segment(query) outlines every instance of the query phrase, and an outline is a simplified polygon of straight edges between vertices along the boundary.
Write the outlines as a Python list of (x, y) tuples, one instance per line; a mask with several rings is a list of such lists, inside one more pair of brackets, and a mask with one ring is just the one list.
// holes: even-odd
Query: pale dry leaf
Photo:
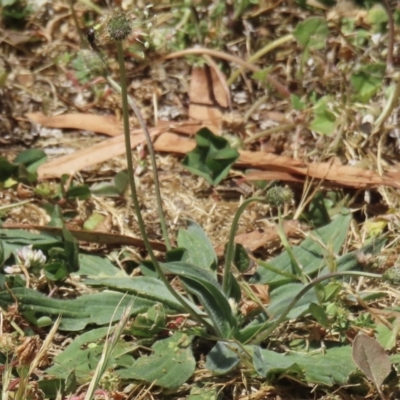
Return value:
[(117, 136), (122, 134), (123, 132), (122, 126), (115, 116), (111, 115), (102, 115), (78, 113), (52, 116), (47, 116), (40, 112), (34, 113), (27, 113), (26, 117), (33, 123), (39, 124), (43, 126), (54, 128), (62, 128), (82, 130), (91, 131), (104, 134), (110, 136)]

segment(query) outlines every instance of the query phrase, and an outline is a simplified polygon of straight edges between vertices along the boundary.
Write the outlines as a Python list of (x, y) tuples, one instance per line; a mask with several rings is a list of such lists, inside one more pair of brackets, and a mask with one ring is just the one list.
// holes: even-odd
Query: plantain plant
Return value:
[[(89, 30), (89, 41), (94, 51), (85, 50), (84, 54), (92, 73), (101, 74), (121, 97), (129, 186), (135, 213), (149, 258), (142, 268), (143, 276), (131, 277), (114, 273), (109, 264), (92, 256), (79, 257), (80, 275), (88, 276), (83, 283), (94, 288), (107, 287), (107, 291), (82, 296), (77, 299), (63, 301), (45, 297), (33, 290), (20, 286), (13, 290), (13, 296), (7, 291), (0, 292), (0, 307), (7, 307), (18, 299), (21, 312), (30, 316), (32, 323), (37, 324), (46, 316), (45, 327), (55, 321), (61, 313), (60, 329), (79, 332), (89, 324), (101, 325), (118, 321), (113, 334), (103, 327), (92, 329), (80, 335), (60, 354), (55, 357), (55, 364), (46, 371), (57, 379), (64, 394), (73, 393), (77, 385), (87, 382), (93, 371), (93, 359), (99, 363), (86, 398), (90, 398), (102, 381), (109, 385), (119, 380), (139, 380), (174, 391), (191, 378), (196, 368), (196, 360), (193, 353), (193, 343), (200, 338), (212, 348), (207, 355), (205, 365), (214, 374), (223, 375), (241, 367), (247, 374), (270, 380), (282, 373), (302, 379), (311, 384), (346, 384), (357, 368), (352, 359), (350, 346), (336, 343), (313, 352), (283, 354), (266, 348), (287, 320), (311, 316), (329, 331), (329, 317), (328, 306), (336, 301), (339, 293), (350, 277), (364, 277), (398, 285), (400, 281), (399, 267), (395, 267), (384, 274), (361, 271), (360, 254), (373, 255), (379, 253), (384, 243), (383, 239), (368, 243), (360, 251), (339, 255), (347, 234), (352, 217), (347, 209), (341, 209), (330, 223), (310, 232), (305, 240), (297, 246), (292, 247), (286, 238), (283, 227), (283, 207), (293, 201), (293, 193), (288, 188), (272, 187), (265, 195), (246, 199), (238, 208), (233, 219), (220, 280), (218, 272), (218, 260), (212, 245), (202, 228), (192, 221), (178, 233), (176, 249), (172, 247), (163, 210), (153, 146), (146, 124), (134, 100), (128, 96), (124, 58), (123, 41), (132, 34), (133, 20), (123, 13), (115, 13), (105, 23), (108, 38), (116, 45), (120, 83), (116, 82), (110, 75), (106, 60), (97, 41), (95, 30)], [(253, 202), (265, 202), (278, 209), (278, 230), (285, 252), (268, 262), (257, 261), (258, 267), (248, 283), (240, 274), (249, 264), (249, 257), (246, 251), (235, 243), (235, 235), (240, 218), (246, 208)], [(145, 135), (154, 173), (158, 209), (164, 240), (168, 250), (165, 262), (160, 262), (151, 247), (138, 199), (130, 140), (129, 114), (130, 109), (134, 112)], [(10, 234), (0, 229), (1, 262), (15, 249), (14, 243), (33, 242), (32, 236), (21, 237), (21, 233)], [(269, 285), (271, 297), (269, 305), (264, 304), (251, 289), (251, 284)], [(248, 314), (240, 309), (245, 294), (256, 302), (256, 308)], [(44, 236), (36, 238), (35, 248), (60, 245)], [(183, 291), (171, 285), (169, 276), (178, 276)], [(122, 332), (135, 338), (134, 344), (118, 339)], [(143, 356), (137, 349), (151, 344), (151, 355)], [(76, 386), (69, 387), (67, 383), (71, 378), (73, 370)], [(26, 260), (20, 259), (21, 267), (26, 267)], [(203, 131), (200, 139), (211, 136)], [(132, 323), (127, 322), (131, 316), (136, 317)]]

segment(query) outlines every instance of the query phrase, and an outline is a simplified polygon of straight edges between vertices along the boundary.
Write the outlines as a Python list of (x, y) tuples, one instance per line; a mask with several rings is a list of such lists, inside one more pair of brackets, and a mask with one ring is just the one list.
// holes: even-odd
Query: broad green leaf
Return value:
[(325, 200), (325, 196), (323, 192), (318, 192), (314, 197), (310, 203), (309, 208), (308, 206), (308, 211), (302, 214), (302, 217), (306, 219), (308, 223), (312, 225), (312, 227), (317, 228), (326, 225), (331, 222), (331, 221), (326, 205)]
[(177, 241), (180, 248), (186, 249), (185, 255), (182, 261), (189, 263), (208, 270), (215, 270), (217, 265), (217, 258), (211, 242), (200, 225), (193, 221), (188, 221), (187, 229), (180, 229), (178, 233), (178, 237)]
[(141, 273), (146, 277), (157, 278), (159, 277), (151, 260), (142, 260), (139, 266)]
[[(188, 251), (184, 248), (174, 248), (166, 252), (165, 256), (166, 262), (172, 262), (185, 260), (189, 258)], [(153, 264), (151, 260), (142, 260), (139, 266), (141, 273), (145, 276), (154, 278), (158, 278), (158, 273), (157, 273)]]
[(382, 63), (376, 63), (374, 64), (369, 64), (360, 66), (357, 71), (352, 74), (350, 80), (352, 86), (355, 94), (355, 100), (365, 103), (369, 101), (371, 97), (375, 95), (382, 86), (382, 80), (384, 76), (386, 68), (386, 65)]
[(254, 351), (254, 357), (253, 361), (255, 369), (259, 375), (270, 380), (278, 374), (293, 375), (297, 377), (303, 376), (305, 381), (309, 384), (323, 384), (329, 386), (336, 384), (343, 385), (347, 383), (350, 375), (356, 371), (356, 367), (352, 361), (350, 346), (340, 346), (327, 348), (325, 355), (323, 351), (310, 353), (296, 353), (282, 354), (261, 348), (257, 346)]
[(310, 303), (309, 311), (313, 317), (317, 320), (320, 325), (326, 328), (328, 328), (328, 317), (326, 313), (324, 308), (318, 304), (314, 303)]
[(333, 134), (335, 127), (336, 122), (336, 118), (329, 108), (329, 105), (332, 100), (329, 96), (325, 96), (318, 100), (314, 107), (314, 117), (310, 125), (310, 129), (320, 134), (329, 135)]
[[(347, 235), (347, 231), (352, 217), (350, 213), (346, 210), (328, 225), (310, 232), (307, 238), (298, 246), (293, 246), (292, 250), (295, 258), (306, 274), (314, 274), (326, 266), (330, 256), (338, 253)], [(270, 284), (274, 287), (292, 281), (287, 277), (268, 270), (260, 266), (251, 280), (252, 283)], [(268, 262), (276, 269), (289, 274), (295, 274), (288, 254), (285, 252)]]
[[(103, 328), (92, 329), (80, 335), (59, 354), (55, 357), (53, 365), (46, 370), (46, 374), (54, 376), (59, 379), (67, 380), (72, 372), (75, 372), (77, 383), (82, 384), (88, 382), (92, 379), (93, 373), (100, 359), (104, 344), (105, 339), (109, 330), (108, 326)], [(129, 367), (133, 364), (134, 360), (132, 356), (125, 354), (132, 349), (132, 344), (123, 340), (119, 340), (108, 361), (108, 365), (116, 367)]]
[(46, 234), (42, 233), (41, 234), (31, 233), (23, 230), (15, 229), (0, 229), (0, 241), (2, 242), (4, 250), (4, 258), (5, 262), (13, 253), (15, 256), (17, 250), (25, 246), (32, 245), (34, 249), (40, 249), (44, 250), (50, 248), (58, 246), (62, 246), (62, 242), (58, 239)]
[(228, 373), (238, 366), (240, 362), (240, 358), (239, 354), (243, 352), (243, 351), (239, 345), (233, 342), (226, 343), (226, 342), (219, 341), (212, 349), (207, 355), (205, 367), (214, 374), (219, 375), (223, 375)]
[(0, 157), (0, 181), (4, 182), (11, 178), (21, 181), (33, 182), (36, 178), (36, 171), (39, 166), (45, 162), (47, 157), (45, 153), (41, 150), (35, 149), (30, 149), (20, 153), (16, 158), (12, 164), (5, 157)]
[(229, 303), (222, 290), (219, 284), (214, 277), (212, 273), (203, 269), (187, 263), (181, 262), (162, 263), (162, 266), (166, 271), (178, 275), (185, 287), (190, 293), (196, 295), (198, 299), (204, 308), (212, 322), (217, 334), (223, 338), (229, 338), (236, 332), (236, 321)]
[(387, 12), (382, 4), (378, 4), (380, 5), (376, 5), (368, 10), (367, 18), (367, 22), (372, 25), (373, 31), (374, 32), (383, 32), (383, 30), (387, 28), (386, 27), (388, 20), (388, 16)]
[(188, 259), (189, 257), (187, 254), (187, 250), (184, 248), (180, 248), (176, 247), (178, 248), (174, 248), (168, 251), (167, 252), (165, 258), (166, 256), (166, 262), (170, 262), (183, 261), (184, 259)]
[(79, 271), (79, 275), (84, 275), (90, 277), (110, 277), (121, 276), (126, 277), (128, 276), (125, 271), (121, 269), (116, 267), (107, 257), (102, 257), (89, 254), (84, 254), (80, 253), (79, 256), (79, 263), (80, 267)]
[(65, 263), (63, 262), (54, 262), (52, 263), (46, 264), (43, 271), (47, 279), (51, 281), (60, 281), (68, 277), (69, 273), (68, 269)]
[(37, 319), (42, 316), (46, 316), (50, 317), (54, 320), (61, 314), (60, 330), (77, 331), (84, 329), (86, 325), (91, 324), (103, 325), (112, 322), (118, 321), (122, 315), (123, 309), (133, 302), (131, 313), (133, 315), (144, 312), (155, 303), (150, 300), (141, 298), (138, 296), (124, 295), (123, 293), (109, 292), (96, 293), (82, 296), (76, 299), (68, 300), (63, 300), (50, 298), (34, 290), (26, 288), (12, 288), (13, 298), (8, 291), (0, 292), (0, 307), (5, 309), (15, 303), (16, 298), (18, 301), (18, 310), (23, 313), (24, 311), (34, 312)]
[[(56, 399), (58, 394), (60, 393), (64, 395), (65, 393), (65, 381), (66, 380), (62, 379), (52, 378), (54, 379), (43, 379), (38, 381), (37, 383), (39, 388), (44, 394), (46, 399)], [(72, 391), (74, 392), (76, 389)], [(71, 393), (70, 391), (68, 394)]]
[(382, 345), (385, 350), (391, 350), (395, 348), (398, 334), (400, 329), (400, 319), (398, 316), (391, 324), (393, 328), (389, 328), (389, 327), (381, 323), (376, 325), (376, 333), (377, 331), (376, 337), (377, 341)]
[(329, 32), (328, 26), (325, 18), (319, 17), (311, 17), (306, 20), (302, 22), (298, 23), (293, 33), (299, 44), (306, 48), (312, 48), (310, 49), (320, 50), (324, 48), (326, 44), (326, 40)]
[(111, 277), (85, 280), (84, 283), (90, 286), (99, 286), (126, 292), (134, 296), (138, 296), (141, 298), (147, 299), (164, 305), (176, 311), (183, 312), (184, 310), (181, 304), (175, 299), (160, 280), (152, 277), (142, 277)]
[(342, 288), (342, 284), (340, 282), (336, 281), (332, 281), (325, 285), (325, 302), (335, 301), (334, 300)]
[(117, 173), (114, 178), (113, 181), (116, 188), (121, 195), (125, 192), (128, 187), (129, 183), (129, 177), (126, 171), (122, 171), (118, 173)]
[(66, 198), (69, 199), (74, 199), (85, 200), (91, 197), (91, 193), (88, 186), (86, 185), (76, 185), (74, 186), (70, 187), (66, 193)]
[(15, 175), (16, 171), (17, 171), (18, 167), (10, 162), (5, 158), (4, 157), (0, 157), (0, 182), (4, 182), (8, 179)]
[(90, 187), (90, 191), (94, 194), (98, 196), (108, 196), (117, 197), (123, 195), (123, 194), (128, 186), (129, 180), (127, 173), (124, 171), (122, 171), (117, 174), (111, 182), (100, 182), (95, 184)]
[(100, 183), (93, 184), (90, 188), (91, 193), (97, 196), (98, 196), (118, 197), (122, 195), (112, 182), (98, 182)]
[(71, 371), (65, 380), (65, 386), (64, 393), (66, 394), (70, 394), (75, 392), (78, 385), (78, 384), (75, 372), (73, 371)]
[(152, 307), (144, 313), (137, 315), (132, 324), (125, 331), (135, 336), (146, 337), (151, 337), (161, 332), (165, 329), (166, 325), (166, 317), (165, 310), (162, 304), (158, 303)]
[(390, 359), (392, 363), (397, 365), (400, 364), (400, 354), (394, 354), (390, 356)]
[(366, 336), (365, 334), (359, 333), (353, 341), (353, 352), (352, 350), (353, 359), (357, 366), (376, 387), (379, 391), (383, 382), (390, 372), (392, 367), (390, 359), (383, 348), (376, 339)]
[[(270, 303), (267, 309), (269, 314), (275, 318), (279, 317), (279, 316), (287, 307), (300, 290), (302, 290), (305, 285), (298, 283), (289, 283), (279, 287), (272, 291), (270, 295)], [(303, 295), (292, 309), (287, 316), (287, 319), (297, 318), (309, 309), (311, 303), (318, 303), (318, 298), (317, 298), (315, 290), (311, 289)]]
[(335, 115), (328, 111), (324, 111), (315, 115), (309, 127), (310, 129), (311, 130), (320, 134), (330, 136), (334, 133), (335, 129), (336, 120)]
[(191, 347), (192, 337), (184, 333), (178, 332), (168, 339), (156, 341), (152, 347), (154, 353), (148, 356), (143, 356), (135, 361), (132, 367), (118, 371), (122, 379), (132, 380), (140, 380), (169, 389), (176, 389), (187, 381), (191, 377), (195, 370), (196, 362), (193, 356)]
[(197, 145), (195, 149), (187, 154), (182, 163), (191, 173), (204, 177), (211, 185), (216, 185), (222, 181), (228, 174), (231, 167), (238, 158), (239, 157), (239, 153), (229, 145), (228, 141), (222, 137), (214, 135), (208, 128), (203, 128), (195, 135)]
[(294, 109), (300, 111), (305, 109), (306, 108), (306, 104), (296, 95), (295, 94), (291, 94), (290, 98), (291, 100), (291, 104), (293, 108)]
[(15, 164), (23, 164), (26, 168), (29, 173), (36, 173), (38, 167), (47, 161), (47, 155), (43, 150), (39, 149), (28, 149), (18, 154), (14, 161)]
[(292, 374), (296, 376), (303, 376), (301, 368), (297, 365), (295, 360), (293, 358), (287, 357), (287, 355), (275, 352), (270, 350), (264, 349), (256, 345), (254, 349), (253, 362), (254, 368), (258, 375), (271, 381), (274, 376), (281, 374), (289, 375)]

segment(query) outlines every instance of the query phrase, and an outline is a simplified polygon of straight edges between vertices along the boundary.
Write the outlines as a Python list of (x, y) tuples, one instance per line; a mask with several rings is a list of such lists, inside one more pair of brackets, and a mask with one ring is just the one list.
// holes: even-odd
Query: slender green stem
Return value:
[[(148, 149), (153, 171), (153, 175), (155, 190), (158, 213), (160, 220), (160, 224), (164, 240), (167, 250), (171, 250), (171, 244), (169, 238), (166, 224), (165, 215), (163, 210), (162, 199), (160, 189), (160, 185), (158, 176), (157, 167), (154, 148), (153, 144), (147, 125), (144, 120), (140, 111), (133, 99), (128, 95), (128, 102), (134, 113), (142, 129), (146, 139)], [(120, 85), (107, 75), (106, 78), (108, 82), (117, 92), (121, 94), (121, 89)]]
[(303, 282), (303, 283), (307, 283), (307, 278), (304, 273), (301, 267), (298, 263), (293, 253), (293, 251), (288, 241), (284, 231), (283, 224), (283, 220), (280, 207), (278, 207), (278, 234), (283, 245), (288, 255), (291, 262), (291, 264), (296, 273), (296, 278)]
[(230, 288), (231, 268), (232, 263), (234, 255), (234, 245), (235, 247), (234, 241), (237, 228), (239, 220), (242, 214), (248, 205), (253, 202), (260, 202), (265, 201), (265, 198), (259, 197), (251, 197), (243, 202), (238, 209), (235, 214), (231, 227), (228, 244), (227, 245), (226, 257), (224, 269), (223, 282), (223, 290), (226, 295), (229, 295)]
[(149, 241), (146, 230), (144, 221), (141, 212), (134, 177), (134, 173), (132, 157), (129, 125), (128, 104), (128, 100), (124, 59), (123, 47), (121, 42), (117, 42), (118, 60), (120, 72), (121, 92), (123, 115), (124, 137), (125, 137), (126, 155), (128, 170), (129, 183), (136, 216), (137, 216), (139, 228), (147, 251), (157, 273), (160, 279), (174, 298), (178, 301), (189, 315), (200, 324), (207, 327), (209, 329), (213, 330), (213, 327), (192, 309), (186, 302), (172, 287), (170, 283), (163, 273), (162, 269), (155, 256)]
[(360, 271), (344, 271), (342, 272), (336, 272), (321, 276), (316, 278), (311, 281), (301, 289), (282, 313), (275, 321), (272, 325), (268, 327), (271, 321), (267, 321), (258, 331), (259, 333), (252, 342), (252, 344), (258, 344), (268, 338), (271, 334), (285, 319), (288, 314), (293, 308), (300, 299), (312, 288), (317, 284), (325, 280), (339, 277), (348, 276), (358, 276), (374, 278), (381, 279), (382, 275), (380, 274), (368, 273)]

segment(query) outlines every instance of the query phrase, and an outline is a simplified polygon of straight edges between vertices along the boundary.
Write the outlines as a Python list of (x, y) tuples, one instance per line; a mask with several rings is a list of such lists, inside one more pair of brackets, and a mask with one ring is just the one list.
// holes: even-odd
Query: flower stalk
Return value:
[(228, 244), (227, 245), (226, 256), (224, 268), (223, 279), (223, 290), (226, 295), (229, 296), (231, 285), (231, 268), (233, 260), (235, 243), (234, 242), (236, 232), (240, 218), (247, 206), (253, 202), (261, 202), (266, 200), (262, 197), (251, 197), (243, 202), (239, 207), (235, 214), (231, 227)]
[[(144, 222), (141, 212), (134, 177), (134, 172), (131, 147), (129, 123), (128, 104), (128, 98), (126, 80), (126, 73), (125, 68), (123, 46), (121, 40), (117, 40), (116, 43), (118, 57), (118, 61), (120, 73), (120, 83), (122, 104), (124, 133), (129, 182), (130, 189), (136, 216), (137, 216), (139, 228), (147, 251), (155, 269), (159, 277), (173, 297), (179, 302), (187, 313), (195, 320), (202, 325), (213, 330), (212, 326), (193, 310), (187, 303), (172, 287), (170, 283), (164, 274), (160, 265), (156, 258), (149, 241)], [(156, 168), (153, 172), (157, 173)]]

